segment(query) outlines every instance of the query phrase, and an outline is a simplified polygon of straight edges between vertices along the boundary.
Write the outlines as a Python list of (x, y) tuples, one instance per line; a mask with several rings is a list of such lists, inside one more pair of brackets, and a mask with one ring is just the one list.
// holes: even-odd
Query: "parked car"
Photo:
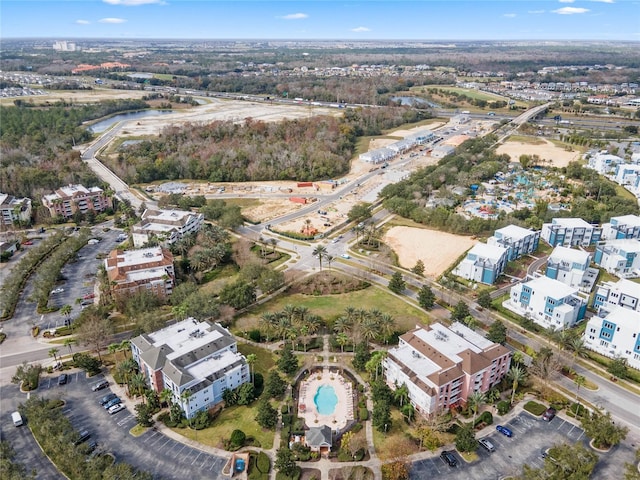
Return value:
[(99, 403), (101, 404), (99, 405), (104, 405), (111, 401), (112, 400), (118, 396), (114, 393), (109, 393), (100, 399)]
[(446, 451), (441, 451), (440, 458), (451, 467), (457, 467), (457, 460), (453, 454), (452, 452), (444, 450)]
[(487, 451), (491, 453), (495, 451), (495, 447), (494, 446), (488, 439), (483, 438), (478, 440), (479, 445), (485, 449)]
[(93, 452), (97, 447), (98, 445), (96, 441), (94, 440), (92, 440), (87, 446), (87, 452), (88, 454)]
[(497, 431), (508, 437), (512, 437), (513, 435), (512, 431), (508, 428), (501, 425), (497, 425), (496, 428)]
[(112, 415), (119, 412), (120, 411), (125, 409), (125, 407), (122, 403), (118, 403), (114, 405), (110, 407), (109, 406), (108, 412), (111, 416)]
[(109, 382), (106, 380), (102, 380), (98, 382), (91, 387), (93, 392), (101, 390), (109, 386)]
[(118, 404), (121, 403), (121, 399), (117, 396), (111, 400), (104, 405), (102, 406), (107, 410), (113, 406)]
[(555, 416), (557, 412), (555, 408), (549, 407), (544, 413), (542, 417), (543, 420), (546, 421), (551, 421)]
[(341, 257), (345, 259), (350, 259), (350, 255), (349, 255), (345, 253), (341, 254)]
[(89, 293), (83, 296), (83, 300), (89, 300), (94, 298), (95, 296), (95, 294), (93, 293)]
[(84, 430), (80, 432), (78, 437), (74, 443), (76, 446), (84, 442), (89, 439), (91, 435), (89, 431), (88, 430)]
[(58, 378), (58, 385), (64, 385), (67, 383), (68, 379), (68, 378), (67, 374), (61, 374)]
[(57, 294), (62, 293), (64, 292), (64, 288), (60, 287), (51, 291), (51, 294)]
[(29, 240), (26, 240), (22, 242), (22, 245), (29, 246), (33, 245), (33, 241)]

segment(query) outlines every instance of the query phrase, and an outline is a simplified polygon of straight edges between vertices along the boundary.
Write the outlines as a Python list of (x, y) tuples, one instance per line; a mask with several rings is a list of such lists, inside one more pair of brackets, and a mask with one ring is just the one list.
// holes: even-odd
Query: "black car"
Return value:
[(551, 421), (555, 416), (557, 412), (557, 410), (551, 407), (547, 409), (543, 415), (542, 418), (544, 421)]
[(112, 400), (118, 396), (114, 393), (110, 393), (100, 399), (99, 403), (101, 404), (99, 405), (104, 405), (111, 401)]
[(444, 461), (451, 467), (457, 467), (458, 462), (457, 461), (457, 460), (451, 451), (447, 451), (445, 450), (440, 454), (440, 458)]
[(109, 386), (109, 382), (106, 380), (101, 380), (92, 386), (92, 391), (98, 391), (103, 389)]
[(67, 374), (61, 374), (58, 378), (58, 385), (64, 385), (67, 383), (68, 379), (68, 378)]
[(74, 443), (75, 446), (79, 445), (89, 439), (91, 435), (89, 431), (88, 430), (84, 430), (80, 432), (78, 437)]

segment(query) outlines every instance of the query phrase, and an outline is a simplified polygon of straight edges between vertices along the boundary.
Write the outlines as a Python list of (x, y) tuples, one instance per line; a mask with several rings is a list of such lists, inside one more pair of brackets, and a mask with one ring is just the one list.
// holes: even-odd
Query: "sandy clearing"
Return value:
[(567, 151), (560, 147), (545, 139), (537, 138), (542, 143), (534, 145), (522, 142), (510, 141), (505, 142), (503, 145), (499, 146), (496, 152), (499, 154), (506, 154), (510, 156), (511, 160), (515, 162), (519, 161), (519, 157), (524, 154), (531, 155), (538, 155), (542, 160), (551, 161), (552, 166), (560, 168), (567, 166), (572, 161), (580, 159), (580, 152), (576, 151)]
[(470, 237), (457, 235), (433, 230), (402, 226), (397, 226), (391, 228), (385, 235), (384, 240), (398, 255), (400, 265), (406, 268), (412, 268), (420, 258), (425, 264), (425, 276), (435, 278), (442, 274), (462, 254), (479, 241)]

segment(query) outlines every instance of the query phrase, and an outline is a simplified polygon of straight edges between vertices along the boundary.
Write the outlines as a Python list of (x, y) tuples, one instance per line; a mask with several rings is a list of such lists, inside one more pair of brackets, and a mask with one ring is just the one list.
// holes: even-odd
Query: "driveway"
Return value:
[[(581, 428), (557, 416), (550, 422), (546, 422), (525, 412), (522, 412), (504, 424), (512, 430), (514, 436), (510, 439), (495, 430), (486, 437), (495, 447), (495, 453), (489, 453), (482, 449), (478, 449), (478, 460), (468, 464), (461, 459), (457, 452), (454, 453), (458, 461), (458, 468), (450, 468), (437, 456), (417, 461), (412, 464), (410, 478), (417, 480), (428, 478), (483, 480), (500, 478), (504, 476), (520, 474), (524, 463), (536, 468), (543, 466), (544, 461), (541, 456), (542, 450), (563, 442), (574, 444), (580, 442), (587, 446), (588, 440)], [(633, 459), (633, 448), (629, 445), (621, 445), (608, 453), (599, 455), (600, 459), (592, 478), (597, 479), (621, 478), (622, 466)]]
[[(137, 423), (133, 414), (127, 409), (110, 416), (99, 403), (99, 399), (112, 391), (108, 387), (95, 393), (91, 389), (91, 385), (104, 378), (100, 375), (87, 380), (84, 371), (70, 374), (66, 385), (58, 386), (56, 376), (44, 378), (37, 394), (46, 397), (61, 397), (66, 403), (62, 411), (70, 420), (76, 430), (87, 429), (91, 434), (91, 438), (97, 442), (100, 451), (114, 453), (116, 460), (130, 463), (139, 469), (152, 473), (156, 479), (171, 480), (182, 480), (187, 477), (191, 480), (222, 479), (222, 468), (226, 462), (226, 458), (215, 456), (179, 442), (151, 429), (136, 439), (128, 431)], [(6, 429), (11, 435), (6, 438), (13, 442), (17, 451), (29, 451), (28, 458), (39, 452), (38, 448), (29, 447), (30, 443), (36, 444), (27, 428), (15, 429), (10, 422), (11, 409), (26, 398), (14, 386), (2, 388), (3, 410), (5, 419), (2, 423), (4, 436)], [(38, 467), (38, 478), (60, 478), (59, 474), (41, 474), (50, 471), (52, 466), (43, 455), (43, 461), (28, 464)], [(48, 462), (49, 470), (42, 467)]]

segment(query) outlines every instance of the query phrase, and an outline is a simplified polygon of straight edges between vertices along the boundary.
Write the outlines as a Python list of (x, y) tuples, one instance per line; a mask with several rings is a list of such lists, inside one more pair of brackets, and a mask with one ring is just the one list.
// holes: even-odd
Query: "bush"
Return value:
[(89, 355), (82, 353), (77, 353), (73, 355), (74, 366), (80, 368), (84, 370), (91, 376), (95, 375), (100, 372), (101, 362), (97, 359)]
[(248, 338), (254, 342), (259, 343), (262, 341), (262, 336), (260, 330), (256, 329), (255, 329), (248, 331)]
[(236, 450), (240, 448), (244, 445), (246, 439), (246, 435), (243, 431), (236, 429), (231, 434), (228, 444), (229, 450)]
[(354, 461), (362, 461), (366, 453), (366, 451), (364, 448), (360, 448), (354, 453), (353, 458)]
[(537, 402), (533, 401), (530, 401), (525, 404), (523, 408), (530, 413), (534, 415), (539, 416), (543, 414), (545, 412), (546, 408), (545, 406)]
[(358, 417), (360, 421), (367, 421), (369, 417), (369, 413), (367, 408), (362, 408), (361, 406), (358, 411)]
[(486, 425), (492, 425), (493, 423), (493, 418), (492, 413), (488, 411), (485, 411), (477, 418), (474, 426), (476, 426), (482, 423)]
[(570, 406), (570, 411), (574, 416), (579, 418), (583, 416), (587, 410), (585, 408), (582, 404), (574, 403)]
[(270, 472), (271, 464), (269, 457), (263, 452), (259, 452), (257, 459), (256, 465), (259, 471), (266, 474)]
[(497, 406), (498, 414), (500, 415), (504, 415), (509, 412), (510, 408), (511, 410), (511, 405), (509, 401), (505, 400), (498, 402)]
[(357, 433), (362, 430), (363, 426), (362, 423), (355, 423), (351, 429), (351, 430), (353, 433)]

